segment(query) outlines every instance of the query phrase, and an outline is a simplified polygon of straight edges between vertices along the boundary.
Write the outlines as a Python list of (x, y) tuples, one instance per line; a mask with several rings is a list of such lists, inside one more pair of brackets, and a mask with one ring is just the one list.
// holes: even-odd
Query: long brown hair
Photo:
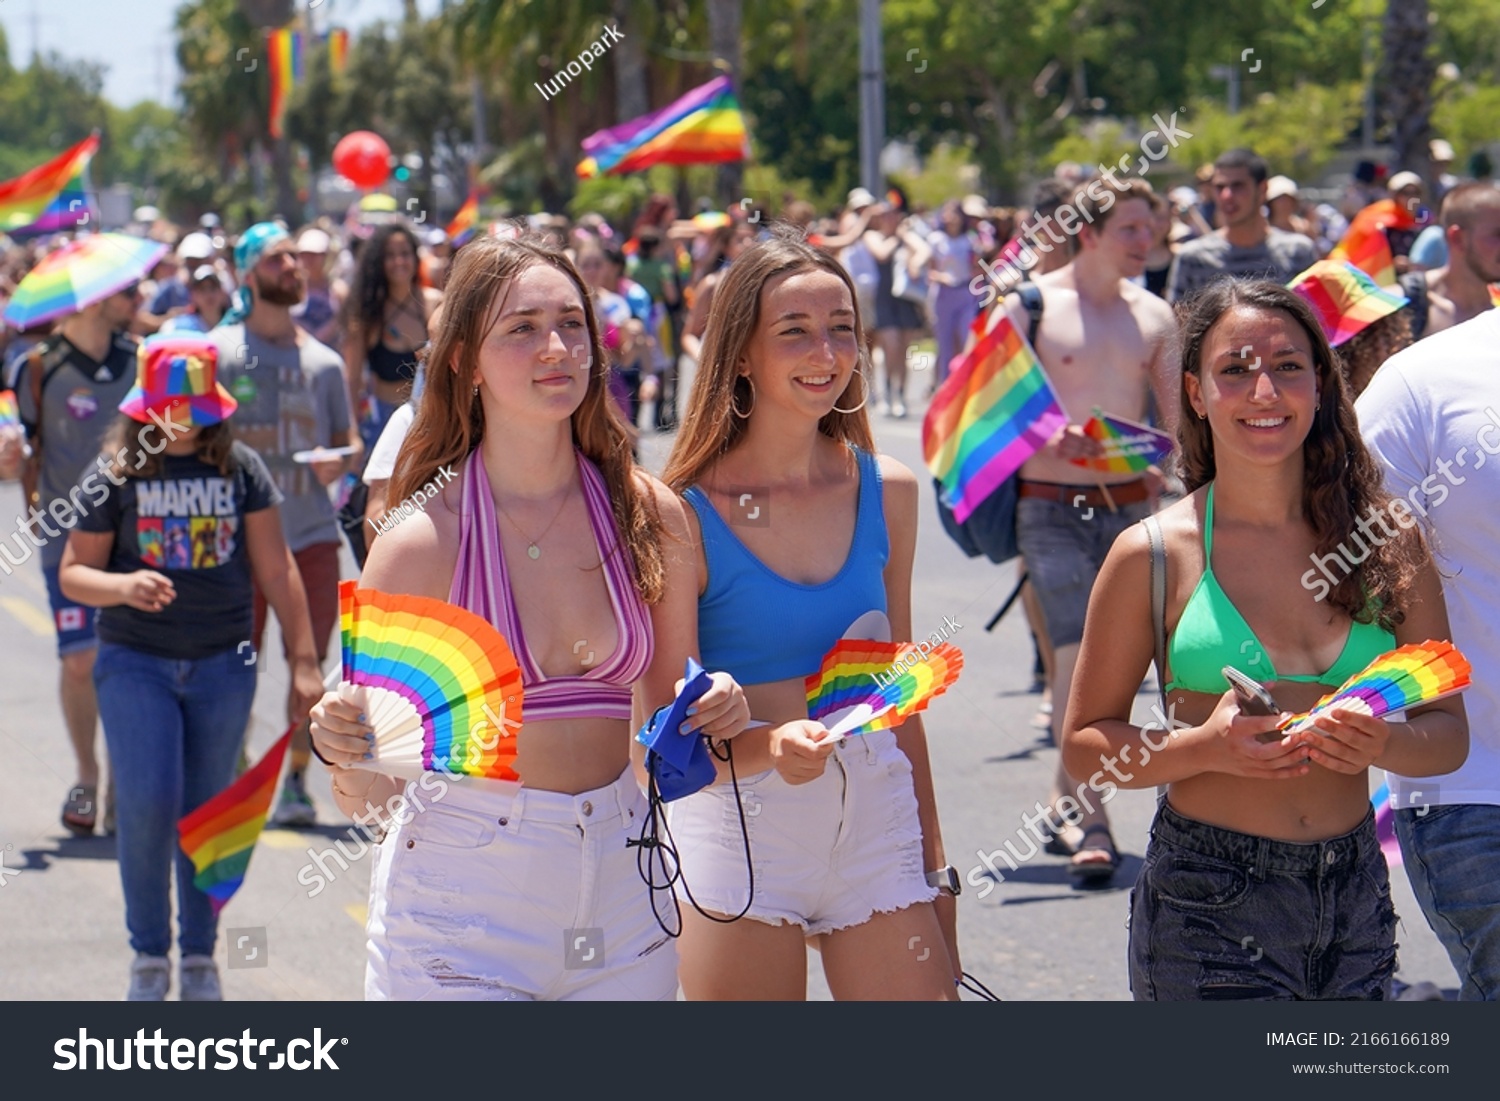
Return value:
[(630, 438), (606, 386), (609, 367), (587, 286), (565, 254), (545, 246), (536, 236), (511, 241), (484, 235), (458, 251), (447, 285), (440, 321), (425, 359), (426, 387), (391, 480), (389, 500), (400, 502), (434, 479), (442, 468), (462, 463), (484, 441), (485, 421), (482, 401), (470, 391), (492, 306), (522, 272), (538, 264), (553, 267), (572, 281), (584, 306), (591, 359), (585, 396), (571, 418), (573, 445), (599, 469), (607, 486), (615, 520), (624, 548), (632, 555), (637, 589), (645, 601), (656, 604), (663, 596), (665, 576), (661, 546), (662, 521), (633, 457)]
[[(164, 444), (153, 453), (147, 448), (146, 433), (148, 429), (160, 440), (166, 434), (153, 422), (140, 422), (121, 412), (107, 432), (101, 445), (101, 454), (107, 461), (107, 468), (114, 477), (156, 478), (161, 474)], [(217, 469), (222, 476), (231, 477), (237, 464), (230, 458), (235, 436), (228, 419), (200, 429), (194, 439), (197, 459)]]
[(819, 269), (837, 276), (847, 287), (855, 316), (855, 338), (860, 351), (856, 371), (835, 405), (859, 410), (852, 413), (830, 412), (819, 421), (819, 431), (826, 436), (873, 453), (874, 443), (864, 402), (873, 388), (873, 366), (868, 360), (856, 291), (847, 271), (834, 259), (807, 245), (799, 230), (777, 227), (770, 239), (750, 245), (727, 269), (714, 297), (703, 340), (699, 369), (675, 445), (662, 478), (678, 494), (698, 481), (708, 467), (735, 447), (744, 434), (748, 419), (734, 416), (733, 406), (754, 411), (752, 386), (742, 385), (738, 365), (759, 323), (763, 288), (774, 278), (804, 271)]
[[(1362, 441), (1343, 372), (1313, 311), (1300, 295), (1274, 282), (1222, 280), (1191, 299), (1181, 310), (1184, 380), (1189, 373), (1201, 379), (1201, 359), (1207, 334), (1225, 313), (1237, 306), (1289, 314), (1305, 332), (1312, 347), (1320, 403), (1304, 443), (1303, 513), (1316, 535), (1316, 553), (1321, 557), (1334, 553), (1357, 529), (1355, 524), (1373, 508), (1384, 515), (1393, 497), (1384, 490), (1381, 472)], [(1428, 556), (1418, 530), (1398, 527), (1395, 537), (1378, 546), (1371, 542), (1368, 556), (1330, 591), (1327, 601), (1358, 622), (1375, 622), (1388, 631), (1401, 623), (1416, 575)], [(1181, 476), (1190, 493), (1215, 479), (1216, 467), (1210, 423), (1192, 408), (1185, 381), (1182, 386), (1178, 433)]]

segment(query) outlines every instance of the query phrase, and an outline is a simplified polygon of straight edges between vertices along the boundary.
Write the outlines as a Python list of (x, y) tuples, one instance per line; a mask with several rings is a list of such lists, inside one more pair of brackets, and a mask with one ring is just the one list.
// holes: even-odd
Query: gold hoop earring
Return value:
[(756, 394), (753, 381), (748, 375), (739, 375), (736, 379), (743, 378), (751, 389), (751, 409), (742, 412), (738, 405), (736, 394), (732, 388), (731, 399), (731, 411), (734, 416), (743, 420), (747, 420), (753, 412), (756, 399)]
[(864, 408), (869, 397), (868, 383), (862, 370), (857, 370), (853, 373), (861, 380), (862, 398), (859, 404), (850, 409), (844, 409), (834, 405), (831, 411), (847, 415), (855, 413)]

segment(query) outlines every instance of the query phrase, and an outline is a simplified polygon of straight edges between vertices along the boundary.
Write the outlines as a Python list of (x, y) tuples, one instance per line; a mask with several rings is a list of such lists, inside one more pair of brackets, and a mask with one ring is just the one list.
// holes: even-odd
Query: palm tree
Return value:
[(1387, 7), (1383, 30), (1384, 61), (1381, 73), (1394, 167), (1411, 170), (1426, 178), (1431, 176), (1429, 148), (1432, 88), (1437, 68), (1429, 53), (1430, 39), (1429, 6), (1427, 0), (1391, 0)]

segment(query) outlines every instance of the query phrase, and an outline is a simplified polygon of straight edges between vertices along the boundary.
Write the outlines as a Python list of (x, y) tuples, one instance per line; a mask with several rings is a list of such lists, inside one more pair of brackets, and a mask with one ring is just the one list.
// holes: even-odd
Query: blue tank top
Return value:
[(699, 517), (709, 581), (698, 606), (701, 660), (706, 669), (727, 671), (742, 685), (776, 682), (815, 673), (824, 655), (860, 615), (872, 610), (887, 611), (883, 573), (889, 558), (889, 541), (883, 510), (882, 484), (876, 456), (852, 448), (859, 464), (860, 484), (854, 537), (845, 564), (831, 580), (815, 586), (792, 582), (769, 569), (744, 546), (698, 487), (689, 487), (684, 495)]

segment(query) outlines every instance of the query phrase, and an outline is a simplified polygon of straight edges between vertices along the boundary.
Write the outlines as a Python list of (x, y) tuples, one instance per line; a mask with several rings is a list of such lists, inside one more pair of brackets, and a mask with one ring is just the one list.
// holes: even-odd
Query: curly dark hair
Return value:
[[(368, 337), (371, 332), (380, 333), (385, 325), (385, 309), (390, 294), (384, 268), (386, 245), (394, 235), (404, 236), (410, 244), (414, 258), (419, 257), (419, 242), (410, 228), (400, 223), (381, 225), (360, 250), (356, 271), (346, 306), (345, 325), (354, 324)], [(414, 292), (426, 323), (426, 309), (422, 297), (418, 278), (414, 274)]]
[[(1304, 470), (1303, 513), (1316, 535), (1316, 553), (1321, 557), (1335, 552), (1356, 533), (1356, 523), (1373, 509), (1384, 514), (1393, 498), (1384, 489), (1382, 473), (1360, 437), (1348, 387), (1338, 360), (1309, 304), (1295, 292), (1270, 281), (1220, 280), (1180, 307), (1183, 376), (1200, 376), (1201, 360), (1208, 333), (1226, 312), (1239, 306), (1288, 314), (1306, 333), (1313, 351), (1320, 405), (1303, 445)], [(1429, 555), (1418, 528), (1397, 527), (1396, 537), (1376, 546), (1371, 539), (1368, 555), (1328, 593), (1327, 601), (1357, 622), (1374, 623), (1389, 631), (1403, 622), (1414, 580)], [(1201, 419), (1190, 403), (1184, 380), (1178, 429), (1180, 474), (1190, 493), (1213, 480), (1216, 474), (1213, 437), (1209, 420)]]
[(1357, 398), (1365, 389), (1386, 360), (1413, 343), (1409, 308), (1404, 308), (1372, 323), (1336, 349), (1352, 398)]

